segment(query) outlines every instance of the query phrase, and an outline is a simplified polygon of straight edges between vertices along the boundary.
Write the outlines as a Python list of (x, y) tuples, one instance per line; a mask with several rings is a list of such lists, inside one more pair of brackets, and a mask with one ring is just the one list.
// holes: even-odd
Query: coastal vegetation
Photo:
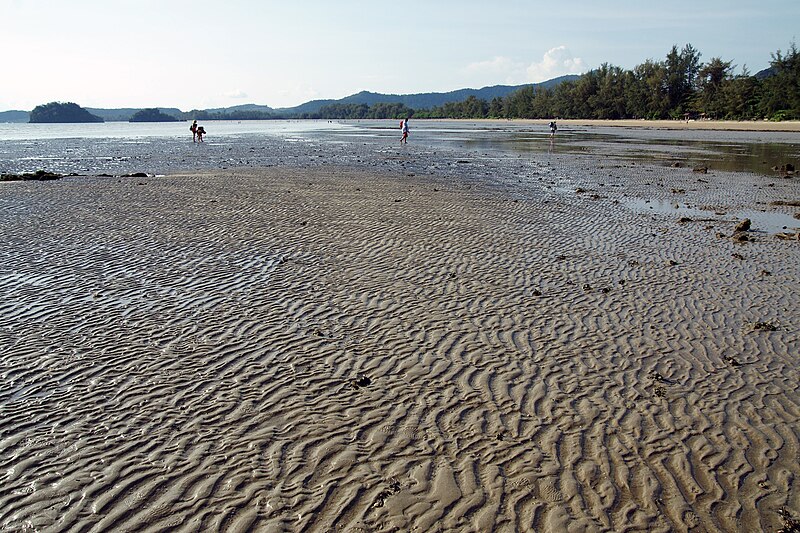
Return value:
[[(715, 56), (703, 64), (700, 52), (691, 45), (673, 46), (664, 59), (659, 61), (649, 59), (631, 69), (626, 69), (606, 63), (580, 76), (570, 75), (539, 84), (488, 87), (476, 90), (464, 89), (447, 93), (429, 93), (413, 95), (387, 95), (363, 91), (339, 100), (315, 100), (293, 108), (277, 109), (251, 104), (229, 108), (188, 111), (156, 109), (98, 110), (109, 120), (152, 121), (181, 120), (358, 119), (442, 118), (465, 119), (536, 119), (558, 117), (568, 119), (671, 119), (704, 118), (720, 120), (800, 120), (800, 52), (793, 42), (785, 53), (779, 50), (772, 55), (770, 67), (753, 75), (744, 67), (737, 73), (732, 61)], [(36, 107), (30, 114), (30, 122), (100, 122), (104, 120), (73, 103), (52, 103)]]
[(688, 44), (681, 49), (674, 45), (663, 61), (648, 60), (629, 71), (606, 63), (572, 81), (566, 81), (552, 88), (525, 87), (504, 98), (495, 98), (489, 101), (472, 98), (415, 113), (416, 118), (540, 118), (557, 117), (579, 119), (679, 119), (688, 117), (733, 120), (751, 120), (758, 119), (781, 120), (800, 119), (800, 53), (793, 43), (785, 54), (778, 50), (772, 57), (769, 69), (752, 76), (744, 67), (741, 73), (735, 74), (732, 62), (716, 57), (702, 64), (700, 52)]
[(356, 119), (395, 119), (408, 117), (414, 114), (414, 110), (401, 103), (378, 103), (371, 106), (364, 104), (330, 104), (322, 107), (318, 113), (309, 113), (301, 115), (301, 118)]
[(162, 112), (156, 108), (148, 108), (137, 111), (129, 120), (129, 122), (177, 122), (179, 119), (171, 115)]
[(31, 111), (29, 119), (29, 123), (92, 123), (103, 122), (102, 118), (92, 114), (75, 103), (69, 102), (64, 103), (60, 102), (52, 102), (50, 103), (38, 106)]
[(701, 64), (701, 53), (688, 43), (682, 48), (674, 45), (663, 61), (647, 60), (629, 71), (606, 63), (574, 79), (568, 79), (551, 86), (525, 86), (505, 96), (487, 100), (471, 95), (464, 99), (425, 109), (357, 104), (332, 104), (322, 107), (318, 112), (303, 114), (302, 118), (360, 119), (369, 118), (422, 118), (485, 119), (534, 119), (556, 117), (571, 119), (669, 119), (702, 118), (728, 120), (746, 120), (767, 119), (776, 121), (800, 119), (800, 53), (793, 43), (785, 54), (778, 50), (772, 57), (769, 69), (752, 76), (745, 67), (736, 75), (732, 62), (716, 57)]

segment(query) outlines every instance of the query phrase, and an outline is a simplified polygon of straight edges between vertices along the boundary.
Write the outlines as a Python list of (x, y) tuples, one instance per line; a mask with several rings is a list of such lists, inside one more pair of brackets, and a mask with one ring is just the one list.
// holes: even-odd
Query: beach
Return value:
[[(170, 148), (174, 160), (190, 149), (215, 155), (209, 166), (140, 177), (81, 175), (48, 182), (0, 182), (0, 529), (17, 531), (775, 531), (800, 515), (800, 370), (797, 357), (800, 298), (800, 177), (784, 171), (766, 175), (567, 153), (525, 155), (415, 145), (414, 127), (409, 146), (280, 142), (237, 146)], [(753, 221), (749, 231), (733, 231), (745, 217)]]

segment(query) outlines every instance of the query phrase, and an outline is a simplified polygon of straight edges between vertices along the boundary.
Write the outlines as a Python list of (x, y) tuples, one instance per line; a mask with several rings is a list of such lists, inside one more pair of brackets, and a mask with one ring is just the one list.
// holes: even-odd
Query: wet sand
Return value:
[[(616, 127), (673, 130), (702, 130), (725, 131), (776, 132), (800, 132), (800, 121), (786, 121), (774, 122), (762, 120), (754, 121), (695, 120), (655, 120), (633, 119), (611, 120), (573, 119), (556, 119), (558, 126)], [(536, 120), (513, 120), (512, 123), (527, 123), (545, 126), (553, 119), (540, 119)], [(482, 122), (504, 124), (510, 121), (490, 119)]]
[[(412, 147), (382, 150), (359, 165), (330, 164), (313, 156), (268, 168), (214, 170), (144, 178), (68, 178), (51, 182), (0, 183), (0, 527), (7, 530), (266, 531), (771, 531), (785, 523), (779, 509), (800, 515), (800, 398), (797, 354), (800, 299), (800, 244), (753, 225), (750, 242), (734, 242), (735, 211), (748, 208), (794, 216), (800, 208), (772, 203), (800, 199), (800, 179), (614, 163), (572, 156), (520, 160), (428, 152)], [(625, 207), (630, 198), (692, 205), (709, 215), (680, 221), (681, 216)]]

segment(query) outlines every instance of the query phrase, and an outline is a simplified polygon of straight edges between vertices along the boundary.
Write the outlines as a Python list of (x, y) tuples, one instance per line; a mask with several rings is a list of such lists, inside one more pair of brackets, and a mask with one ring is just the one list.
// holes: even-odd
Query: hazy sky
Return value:
[(31, 108), (52, 101), (73, 101), (86, 107), (177, 107), (184, 110), (255, 103), (278, 107), (293, 106), (316, 98), (340, 98), (363, 90), (401, 94), (542, 81), (564, 74), (585, 72), (606, 62), (629, 69), (647, 59), (663, 60), (672, 45), (691, 43), (706, 60), (719, 56), (755, 72), (768, 66), (771, 52), (786, 50), (797, 35), (800, 0), (739, 1), (735, 0), (598, 1), (434, 0), (419, 1), (273, 0), (0, 0), (0, 110)]

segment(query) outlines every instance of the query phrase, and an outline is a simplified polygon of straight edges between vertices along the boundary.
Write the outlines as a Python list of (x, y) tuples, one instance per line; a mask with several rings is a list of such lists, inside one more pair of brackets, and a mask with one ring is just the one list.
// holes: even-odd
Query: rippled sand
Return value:
[[(686, 222), (629, 211), (617, 204), (624, 192), (653, 190), (669, 198), (671, 186), (686, 187), (702, 204), (750, 198), (756, 177), (698, 177), (686, 169), (663, 169), (659, 187), (651, 175), (618, 168), (587, 192), (557, 191), (559, 171), (540, 166), (517, 188), (486, 182), (338, 167), (244, 170), (150, 178), (73, 178), (52, 182), (2, 184), (0, 201), (0, 528), (12, 531), (645, 531), (773, 531), (783, 524), (778, 509), (800, 512), (798, 313), (800, 306), (800, 245), (763, 234), (744, 246), (718, 236), (729, 222)], [(798, 186), (788, 181), (758, 194), (796, 195)]]

